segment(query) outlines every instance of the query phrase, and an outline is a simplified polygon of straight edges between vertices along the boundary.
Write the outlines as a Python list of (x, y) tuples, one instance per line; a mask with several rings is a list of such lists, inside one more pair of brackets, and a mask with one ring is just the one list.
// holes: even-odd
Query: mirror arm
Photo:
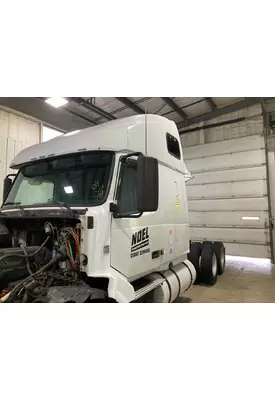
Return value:
[(137, 213), (132, 213), (126, 214), (122, 214), (116, 213), (118, 214), (113, 214), (113, 217), (116, 218), (139, 218), (144, 214), (141, 212)]
[(109, 209), (111, 213), (116, 214), (118, 213), (118, 205), (114, 203), (110, 203), (110, 205)]
[(128, 158), (136, 156), (137, 157), (143, 156), (144, 155), (140, 152), (136, 152), (134, 153), (130, 153), (126, 155), (121, 157), (120, 160), (123, 164), (124, 163), (126, 162)]
[(139, 213), (119, 214), (119, 209), (118, 204), (114, 203), (110, 203), (109, 209), (112, 214), (113, 212), (113, 217), (116, 218), (139, 218), (141, 217), (143, 213), (139, 212)]

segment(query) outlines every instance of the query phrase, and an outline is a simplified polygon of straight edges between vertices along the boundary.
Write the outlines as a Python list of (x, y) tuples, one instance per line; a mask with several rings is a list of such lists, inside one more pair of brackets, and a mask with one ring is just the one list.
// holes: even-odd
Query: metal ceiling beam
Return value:
[(217, 109), (217, 106), (211, 97), (207, 97), (203, 99), (207, 102), (211, 109), (213, 111)]
[(183, 120), (185, 120), (187, 119), (187, 115), (185, 113), (171, 98), (167, 97), (161, 97), (161, 98), (168, 106), (172, 108), (172, 110), (178, 114)]
[(183, 131), (180, 132), (180, 134), (182, 134), (194, 132), (207, 129), (218, 127), (226, 125), (234, 124), (240, 122), (245, 121), (246, 119), (245, 117), (242, 117), (234, 119), (211, 124), (200, 126), (198, 126), (194, 128), (188, 128)]
[[(203, 97), (202, 99), (195, 101), (191, 103), (185, 105), (181, 107), (182, 111), (184, 108), (187, 108), (200, 103), (205, 101)], [(166, 116), (172, 113), (173, 112), (175, 111), (171, 110), (163, 114), (162, 115), (162, 116)]]
[[(237, 111), (253, 105), (260, 104), (263, 98), (258, 97), (254, 97), (252, 98), (248, 98), (244, 100), (238, 102), (224, 107), (218, 108), (216, 110), (212, 111), (189, 118), (185, 121), (179, 122), (177, 126), (179, 130), (184, 128), (190, 125), (198, 123), (212, 119), (222, 115)], [(268, 98), (264, 98), (265, 101)]]
[(70, 110), (67, 108), (65, 109), (71, 114), (75, 116), (92, 124), (93, 125), (97, 125), (99, 124), (95, 121), (90, 119), (85, 116), (81, 115), (80, 114)]
[(71, 98), (66, 98), (73, 102), (86, 108), (92, 111), (102, 117), (110, 121), (111, 120), (113, 120), (118, 119), (115, 116), (107, 112), (101, 108), (93, 104), (88, 102), (84, 99), (80, 97), (69, 97)]
[(115, 97), (115, 99), (116, 99), (126, 106), (131, 109), (135, 112), (139, 114), (143, 114), (146, 112), (143, 109), (126, 97)]

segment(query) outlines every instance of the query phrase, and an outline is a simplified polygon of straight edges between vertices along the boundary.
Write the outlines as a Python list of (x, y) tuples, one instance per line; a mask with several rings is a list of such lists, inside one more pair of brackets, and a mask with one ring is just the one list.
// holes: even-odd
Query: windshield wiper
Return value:
[(55, 205), (59, 205), (67, 209), (71, 214), (71, 215), (75, 216), (77, 214), (75, 210), (73, 210), (70, 206), (65, 203), (61, 201), (53, 200), (52, 202), (51, 200), (46, 203), (47, 204)]
[[(54, 205), (58, 205), (65, 208), (71, 215), (75, 217), (77, 214), (76, 210), (74, 210), (67, 204), (61, 201), (53, 200), (49, 200), (48, 202), (36, 203), (30, 204), (32, 205), (27, 205), (26, 208), (27, 209), (30, 207), (39, 206)], [(21, 204), (21, 202), (8, 202), (4, 204), (2, 205), (4, 206), (6, 206), (10, 205), (15, 206), (20, 206)], [(22, 211), (24, 206), (22, 207), (21, 205), (20, 210)]]

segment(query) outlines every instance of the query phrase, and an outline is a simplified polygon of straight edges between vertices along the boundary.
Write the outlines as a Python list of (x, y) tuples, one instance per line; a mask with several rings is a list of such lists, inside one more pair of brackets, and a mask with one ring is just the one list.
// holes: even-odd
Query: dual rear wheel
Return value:
[(225, 249), (223, 243), (219, 242), (205, 242), (197, 243), (193, 242), (190, 247), (190, 252), (188, 258), (192, 263), (196, 270), (196, 279), (194, 284), (205, 284), (211, 286), (216, 284), (218, 275), (222, 275), (224, 273), (225, 265)]

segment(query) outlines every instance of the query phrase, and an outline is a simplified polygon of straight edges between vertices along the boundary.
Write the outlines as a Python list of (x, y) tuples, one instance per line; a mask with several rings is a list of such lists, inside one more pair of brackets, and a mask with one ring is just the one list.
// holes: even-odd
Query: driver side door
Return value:
[(118, 182), (116, 199), (119, 210), (119, 215), (112, 217), (111, 236), (111, 266), (120, 272), (130, 280), (133, 280), (145, 275), (148, 270), (153, 270), (158, 268), (160, 264), (160, 258), (152, 258), (152, 252), (157, 245), (156, 242), (158, 234), (157, 231), (157, 226), (149, 227), (150, 215), (147, 213), (142, 214), (137, 211), (137, 161), (132, 159), (126, 163), (121, 165)]

